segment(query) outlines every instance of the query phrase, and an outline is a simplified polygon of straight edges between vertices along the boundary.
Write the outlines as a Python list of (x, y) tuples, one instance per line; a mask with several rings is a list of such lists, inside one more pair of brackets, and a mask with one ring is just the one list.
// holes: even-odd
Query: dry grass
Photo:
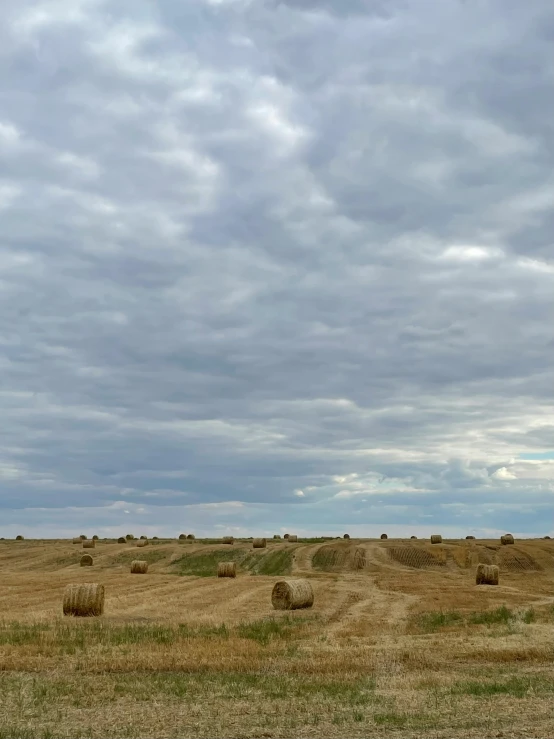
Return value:
[[(82, 619), (62, 618), (60, 607), (66, 585), (86, 584), (90, 571), (80, 567), (70, 541), (0, 541), (0, 585), (3, 599), (0, 626), (0, 739), (4, 737), (264, 737), (434, 737), (551, 736), (554, 687), (551, 666), (554, 656), (554, 541), (548, 540), (521, 541), (503, 548), (498, 541), (448, 541), (437, 547), (421, 540), (353, 542), (341, 539), (327, 545), (268, 541), (267, 550), (253, 551), (250, 542), (234, 542), (247, 558), (258, 558), (282, 551), (294, 556), (292, 579), (308, 579), (315, 596), (311, 610), (283, 612), (272, 609), (271, 592), (279, 577), (242, 574), (234, 578), (199, 577), (173, 575), (172, 558), (182, 557), (183, 545), (174, 540), (155, 544), (148, 578), (129, 578), (129, 560), (135, 548), (105, 541), (97, 547), (94, 562), (95, 581), (105, 587), (105, 611), (101, 617)], [(501, 581), (497, 587), (475, 587), (475, 569), (485, 554), (500, 567)], [(338, 553), (330, 570), (314, 570), (311, 564), (322, 548)], [(185, 551), (200, 554), (219, 550), (222, 545), (191, 541)], [(400, 549), (416, 552), (400, 562), (388, 552)], [(356, 569), (356, 549), (365, 550), (366, 568)], [(442, 565), (421, 563), (432, 551)]]

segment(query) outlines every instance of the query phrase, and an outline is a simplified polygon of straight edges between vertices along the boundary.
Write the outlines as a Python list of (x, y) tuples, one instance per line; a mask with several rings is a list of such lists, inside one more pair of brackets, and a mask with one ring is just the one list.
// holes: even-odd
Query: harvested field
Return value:
[(387, 550), (388, 556), (393, 560), (405, 566), (414, 568), (437, 567), (442, 567), (446, 566), (446, 559), (443, 555), (441, 558), (441, 552), (436, 550), (432, 552), (423, 548), (409, 547), (394, 547)]
[[(445, 737), (552, 736), (552, 699), (554, 695), (554, 540), (516, 541), (515, 546), (502, 546), (499, 541), (446, 541), (434, 546), (427, 540), (343, 540), (307, 544), (268, 539), (266, 548), (253, 550), (251, 541), (236, 540), (231, 548), (220, 543), (161, 541), (140, 551), (149, 564), (146, 578), (129, 575), (130, 562), (137, 557), (136, 547), (106, 540), (94, 550), (94, 582), (105, 586), (104, 615), (82, 619), (62, 615), (65, 586), (89, 583), (92, 569), (80, 566), (81, 553), (68, 541), (0, 541), (0, 572), (2, 619), (0, 623), (0, 724), (5, 737), (228, 737)], [(282, 578), (308, 580), (315, 594), (312, 608), (289, 611), (274, 610), (272, 588)], [(500, 583), (492, 588), (475, 585), (475, 567), (484, 556), (500, 567)], [(218, 561), (235, 562), (237, 578), (217, 578)], [(365, 567), (359, 567), (360, 549), (364, 551)]]

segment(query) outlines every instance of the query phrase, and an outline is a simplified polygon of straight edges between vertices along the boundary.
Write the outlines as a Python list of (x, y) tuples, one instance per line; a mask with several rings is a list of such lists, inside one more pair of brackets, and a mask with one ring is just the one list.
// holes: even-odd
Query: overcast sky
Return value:
[(554, 11), (552, 0), (71, 0), (0, 2), (0, 534), (4, 536), (116, 535), (317, 533), (485, 535), (554, 533)]

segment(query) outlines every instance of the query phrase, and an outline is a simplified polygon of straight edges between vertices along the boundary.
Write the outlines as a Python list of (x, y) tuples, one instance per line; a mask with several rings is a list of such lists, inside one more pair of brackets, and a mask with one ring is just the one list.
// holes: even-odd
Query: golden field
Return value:
[[(97, 541), (95, 548), (86, 550), (94, 559), (93, 567), (79, 567), (82, 547), (69, 541), (0, 541), (0, 738), (72, 737), (554, 737), (554, 540), (527, 540), (503, 547), (499, 541), (448, 540), (434, 546), (423, 540), (334, 540), (328, 541), (268, 541), (267, 549), (253, 549), (251, 540), (238, 540), (230, 547), (214, 541), (159, 540), (137, 550), (135, 542)], [(81, 619), (62, 616), (63, 590), (68, 583), (95, 582), (105, 585), (105, 611), (102, 617)], [(309, 577), (316, 597), (313, 608), (288, 613), (271, 609), (271, 587), (282, 577)], [(475, 586), (475, 568), (481, 562), (500, 565), (499, 586)], [(218, 561), (232, 560), (237, 564), (237, 579), (215, 578)], [(147, 559), (150, 565), (146, 575), (130, 574), (132, 559)]]

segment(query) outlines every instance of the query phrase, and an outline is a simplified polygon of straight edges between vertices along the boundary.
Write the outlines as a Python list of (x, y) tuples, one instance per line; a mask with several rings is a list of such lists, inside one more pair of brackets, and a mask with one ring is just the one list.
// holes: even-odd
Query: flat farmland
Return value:
[[(97, 541), (94, 550), (66, 541), (0, 541), (0, 738), (72, 737), (546, 737), (554, 734), (554, 540), (522, 540), (503, 547), (498, 540), (448, 540), (432, 546), (427, 540), (342, 540), (294, 542), (268, 540), (267, 549), (253, 549), (251, 540), (238, 540), (231, 546), (212, 541), (157, 540), (138, 550), (135, 542)], [(92, 582), (105, 585), (105, 615), (91, 619), (62, 616), (63, 591), (67, 585)], [(271, 599), (273, 584), (282, 578), (309, 578), (315, 595), (313, 608), (287, 612), (273, 610)], [(479, 563), (499, 565), (499, 586), (475, 586), (475, 569)], [(216, 578), (217, 562), (233, 560), (237, 566), (236, 579)], [(132, 559), (146, 559), (150, 565), (145, 576), (129, 573)], [(82, 553), (92, 554), (93, 566), (80, 567)]]

